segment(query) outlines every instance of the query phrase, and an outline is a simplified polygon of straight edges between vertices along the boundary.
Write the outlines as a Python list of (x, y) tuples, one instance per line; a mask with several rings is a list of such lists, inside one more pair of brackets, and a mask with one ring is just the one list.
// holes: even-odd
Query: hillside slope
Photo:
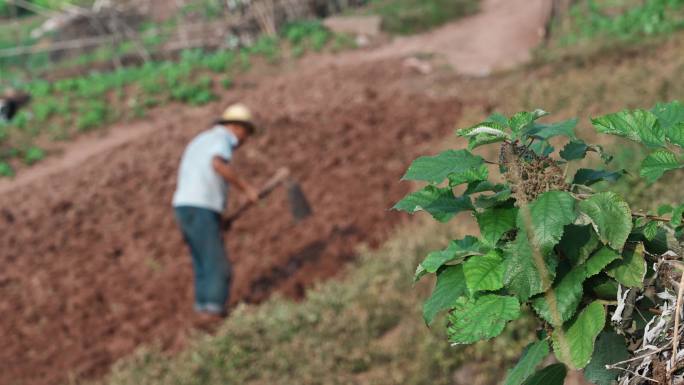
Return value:
[[(377, 252), (360, 251), (361, 258), (340, 281), (329, 281), (307, 293), (307, 298), (298, 304), (277, 297), (262, 305), (241, 307), (215, 336), (196, 338), (195, 344), (178, 356), (168, 358), (153, 349), (144, 350), (118, 365), (112, 374), (99, 384), (120, 385), (131, 383), (160, 384), (212, 384), (216, 383), (279, 384), (438, 384), (475, 385), (500, 383), (504, 368), (529, 340), (532, 326), (523, 321), (510, 327), (502, 339), (486, 341), (471, 347), (450, 347), (442, 334), (444, 319), (438, 319), (431, 330), (424, 326), (420, 313), (422, 301), (427, 295), (430, 283), (413, 286), (411, 280), (416, 263), (429, 251), (440, 247), (472, 230), (470, 218), (459, 216), (446, 225), (418, 219), (397, 233)], [(625, 107), (649, 107), (661, 100), (684, 99), (684, 86), (678, 81), (684, 73), (684, 58), (680, 55), (684, 42), (684, 34), (677, 34), (664, 41), (609, 55), (596, 55), (555, 63), (542, 63), (487, 79), (465, 80), (453, 75), (439, 74), (432, 77), (432, 92), (442, 95), (457, 94), (484, 101), (505, 112), (542, 107), (554, 113), (554, 119), (576, 116), (581, 117), (578, 133), (581, 138), (592, 138), (594, 130), (587, 129), (588, 117)], [(646, 190), (628, 180), (622, 188), (629, 188), (631, 200), (640, 208), (681, 199), (680, 184), (682, 171)], [(619, 169), (635, 158), (633, 148), (613, 139), (602, 142), (617, 156), (613, 167)], [(480, 120), (485, 112), (477, 106), (464, 109), (458, 126), (467, 126)], [(461, 142), (440, 140), (429, 147), (436, 151), (444, 146), (460, 146)]]

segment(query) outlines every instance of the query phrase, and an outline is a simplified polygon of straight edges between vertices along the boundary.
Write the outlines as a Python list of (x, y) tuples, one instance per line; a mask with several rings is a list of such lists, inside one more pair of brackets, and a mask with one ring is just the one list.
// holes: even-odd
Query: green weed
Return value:
[(603, 2), (595, 0), (583, 0), (572, 7), (566, 21), (560, 23), (555, 32), (559, 41), (562, 45), (571, 45), (598, 39), (632, 40), (655, 35), (668, 34), (684, 27), (684, 0), (651, 0), (637, 3), (629, 0), (620, 0), (609, 2)]
[(85, 103), (78, 108), (78, 117), (76, 120), (76, 128), (81, 132), (90, 130), (100, 126), (106, 123), (109, 110), (107, 104), (101, 101), (91, 101)]
[(35, 146), (31, 146), (24, 152), (24, 156), (23, 160), (26, 165), (32, 165), (44, 159), (45, 155), (46, 155), (44, 150), (40, 148)]
[(475, 13), (479, 7), (479, 0), (371, 0), (365, 12), (381, 16), (383, 29), (391, 33), (404, 35), (422, 32), (441, 25), (449, 21)]
[(14, 170), (10, 164), (9, 163), (4, 161), (0, 161), (0, 176), (3, 177), (13, 177), (15, 174)]

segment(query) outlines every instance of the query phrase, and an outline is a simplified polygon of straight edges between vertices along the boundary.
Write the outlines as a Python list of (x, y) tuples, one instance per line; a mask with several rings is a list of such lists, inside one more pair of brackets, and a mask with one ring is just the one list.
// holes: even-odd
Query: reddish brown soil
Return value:
[(56, 384), (71, 378), (92, 378), (103, 374), (115, 360), (132, 352), (138, 345), (157, 342), (171, 351), (180, 347), (193, 324), (191, 263), (170, 209), (177, 163), (185, 145), (225, 103), (241, 99), (258, 109), (265, 132), (236, 153), (236, 166), (257, 184), (280, 166), (290, 166), (311, 201), (315, 216), (295, 225), (289, 216), (284, 191), (279, 191), (239, 220), (226, 238), (235, 274), (232, 303), (261, 301), (275, 291), (299, 298), (310, 283), (335, 275), (354, 254), (355, 246), (362, 242), (378, 245), (402, 216), (387, 210), (410, 186), (397, 182), (410, 161), (425, 149), (418, 146), (449, 133), (462, 105), (452, 98), (433, 99), (421, 91), (421, 80), (394, 61), (359, 65), (332, 66), (243, 82), (220, 102), (184, 115), (176, 107), (166, 108), (148, 122), (157, 128), (146, 130), (134, 140), (103, 151), (74, 167), (8, 189), (0, 195), (0, 336), (0, 384)]

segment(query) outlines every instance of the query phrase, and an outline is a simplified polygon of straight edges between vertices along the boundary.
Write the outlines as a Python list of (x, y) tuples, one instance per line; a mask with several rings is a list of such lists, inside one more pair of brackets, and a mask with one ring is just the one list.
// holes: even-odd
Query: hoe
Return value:
[[(276, 172), (263, 186), (259, 192), (259, 199), (263, 199), (279, 186), (284, 184), (287, 189), (288, 200), (290, 211), (296, 223), (310, 216), (312, 212), (308, 201), (299, 184), (294, 181), (288, 168), (279, 168)], [(250, 202), (246, 202), (233, 212), (224, 220), (226, 224), (230, 224), (243, 215), (253, 204)]]

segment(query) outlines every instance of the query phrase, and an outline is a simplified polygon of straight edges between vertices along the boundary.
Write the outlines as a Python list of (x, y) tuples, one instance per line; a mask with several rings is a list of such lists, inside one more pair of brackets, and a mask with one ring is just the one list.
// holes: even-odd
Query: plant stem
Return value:
[(648, 214), (636, 213), (633, 212), (632, 215), (633, 217), (637, 217), (649, 219), (654, 221), (669, 222), (672, 220), (669, 218), (653, 215)]

